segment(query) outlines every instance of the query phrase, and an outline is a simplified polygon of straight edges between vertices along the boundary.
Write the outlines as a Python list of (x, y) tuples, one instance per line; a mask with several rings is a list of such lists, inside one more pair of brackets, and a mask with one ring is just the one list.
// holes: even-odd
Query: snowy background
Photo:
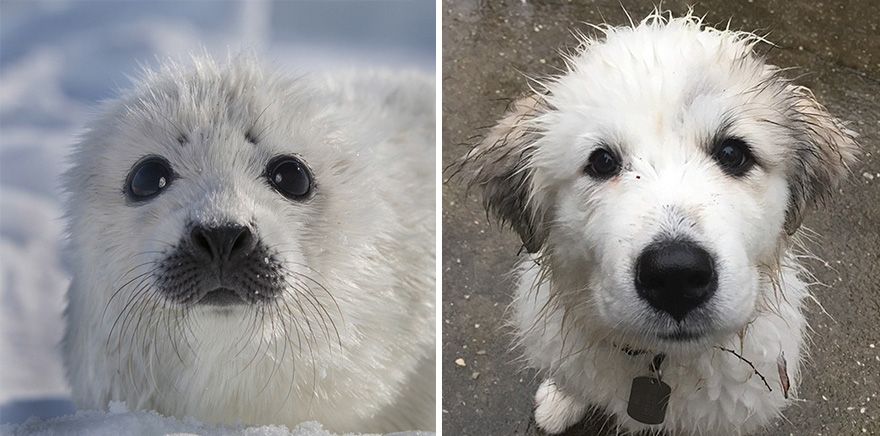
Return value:
[(136, 2), (103, 0), (51, 1), (0, 0), (0, 423), (19, 423), (32, 415), (48, 417), (72, 413), (57, 346), (62, 334), (63, 295), (70, 277), (60, 253), (62, 229), (58, 176), (64, 168), (66, 154), (96, 103), (129, 86), (129, 76), (136, 75), (142, 65), (156, 65), (157, 60), (203, 49), (219, 57), (242, 48), (256, 50), (277, 66), (291, 72), (372, 66), (434, 71), (434, 1), (237, 2), (179, 1)]

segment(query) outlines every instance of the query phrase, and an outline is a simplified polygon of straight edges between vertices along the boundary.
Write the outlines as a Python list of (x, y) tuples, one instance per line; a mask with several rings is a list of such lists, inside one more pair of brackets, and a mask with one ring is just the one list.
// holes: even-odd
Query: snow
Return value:
[[(63, 295), (70, 279), (60, 252), (63, 227), (58, 180), (71, 144), (97, 103), (127, 86), (143, 65), (155, 65), (162, 59), (204, 50), (219, 57), (243, 49), (258, 51), (274, 64), (294, 74), (311, 71), (377, 66), (434, 71), (434, 2), (288, 2), (284, 1), (202, 2), (108, 2), (100, 0), (58, 0), (46, 1), (4, 0), (0, 5), (0, 369), (0, 423), (19, 424), (32, 415), (45, 419), (68, 414), (63, 418), (29, 423), (17, 430), (49, 432), (74, 424), (95, 433), (112, 432), (101, 426), (123, 423), (173, 431), (224, 432), (189, 421), (178, 421), (141, 412), (119, 412), (105, 416), (95, 412), (73, 413), (57, 346), (62, 334)], [(291, 434), (323, 434), (318, 427), (306, 425)], [(266, 428), (252, 434), (288, 434), (285, 428)]]
[[(27, 434), (37, 436), (48, 436), (72, 434), (86, 434), (94, 436), (114, 436), (122, 434), (166, 434), (185, 435), (194, 434), (206, 436), (234, 434), (248, 436), (331, 436), (332, 434), (316, 422), (305, 422), (291, 430), (284, 426), (263, 426), (259, 427), (229, 426), (211, 426), (191, 418), (179, 419), (162, 416), (154, 412), (138, 411), (130, 411), (121, 403), (115, 402), (110, 404), (108, 412), (80, 411), (75, 414), (43, 421), (35, 419), (16, 425), (0, 425), (0, 434)], [(419, 432), (395, 433), (398, 436), (426, 436), (431, 433)]]

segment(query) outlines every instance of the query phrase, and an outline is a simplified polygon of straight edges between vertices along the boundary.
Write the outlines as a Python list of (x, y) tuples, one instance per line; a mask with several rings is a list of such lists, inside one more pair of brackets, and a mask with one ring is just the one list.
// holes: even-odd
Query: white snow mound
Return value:
[[(222, 435), (267, 436), (334, 436), (335, 434), (324, 429), (319, 422), (307, 422), (300, 424), (292, 430), (285, 426), (275, 425), (253, 427), (239, 426), (217, 426), (203, 423), (194, 418), (179, 419), (172, 417), (166, 417), (152, 411), (129, 411), (123, 402), (111, 402), (108, 411), (80, 411), (75, 414), (44, 420), (33, 418), (21, 424), (15, 425), (0, 425), (0, 435), (24, 435), (45, 436), (68, 435), (114, 436), (123, 435), (201, 435), (205, 436)], [(435, 434), (428, 432), (404, 432), (393, 434), (397, 436), (430, 436)]]

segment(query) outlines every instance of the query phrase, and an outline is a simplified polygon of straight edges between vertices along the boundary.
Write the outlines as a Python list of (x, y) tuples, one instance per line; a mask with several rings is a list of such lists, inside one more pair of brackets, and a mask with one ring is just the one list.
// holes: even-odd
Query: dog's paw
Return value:
[(584, 415), (587, 408), (586, 404), (575, 398), (567, 395), (560, 390), (552, 379), (545, 379), (538, 389), (535, 398), (536, 405), (534, 414), (537, 425), (548, 434), (557, 434), (562, 432), (579, 421)]

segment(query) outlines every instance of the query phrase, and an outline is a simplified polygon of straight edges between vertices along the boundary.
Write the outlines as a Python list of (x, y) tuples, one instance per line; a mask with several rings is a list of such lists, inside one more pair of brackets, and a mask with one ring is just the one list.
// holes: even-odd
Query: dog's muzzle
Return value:
[(704, 249), (694, 242), (685, 240), (666, 240), (652, 243), (643, 250), (636, 262), (635, 283), (638, 295), (653, 307), (667, 313), (677, 321), (682, 321), (689, 313), (703, 304), (713, 295), (717, 287), (717, 277), (712, 256)]

